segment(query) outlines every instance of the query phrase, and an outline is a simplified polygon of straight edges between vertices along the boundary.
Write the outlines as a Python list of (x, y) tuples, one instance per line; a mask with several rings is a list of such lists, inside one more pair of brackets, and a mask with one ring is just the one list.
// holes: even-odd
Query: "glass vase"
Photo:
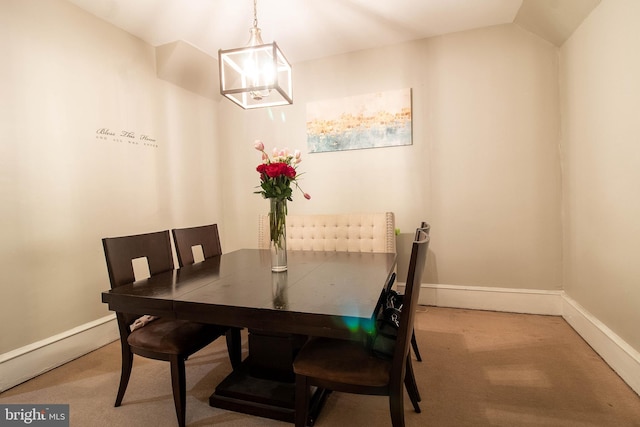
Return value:
[(269, 215), (270, 231), (271, 272), (282, 272), (287, 270), (286, 226), (286, 218), (287, 210), (286, 199), (282, 200), (273, 198), (270, 201), (270, 211)]
[(272, 295), (273, 307), (279, 310), (283, 310), (287, 309), (288, 304), (287, 299), (287, 293), (288, 277), (286, 271), (279, 274), (272, 274)]

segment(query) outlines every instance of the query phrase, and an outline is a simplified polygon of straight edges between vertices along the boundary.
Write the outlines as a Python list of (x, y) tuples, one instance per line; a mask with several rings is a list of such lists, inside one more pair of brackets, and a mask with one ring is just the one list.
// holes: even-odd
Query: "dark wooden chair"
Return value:
[[(179, 265), (181, 267), (194, 263), (194, 256), (193, 247), (201, 246), (204, 259), (206, 259), (221, 255), (222, 252), (217, 224), (208, 225), (177, 229), (173, 229), (172, 233)], [(226, 333), (227, 346), (232, 367), (235, 369), (239, 367), (241, 363), (241, 328), (229, 328)]]
[(178, 262), (180, 267), (194, 263), (194, 257), (193, 248), (197, 246), (201, 246), (205, 260), (214, 256), (222, 255), (222, 253), (217, 224), (207, 225), (187, 228), (173, 229), (172, 231)]
[[(407, 356), (407, 375), (409, 378), (404, 381), (412, 401), (415, 411), (419, 413), (421, 412), (419, 405), (421, 399), (413, 371), (410, 355)], [(378, 318), (383, 312), (386, 300), (386, 296), (392, 290), (396, 275), (395, 271), (390, 277), (382, 292), (373, 317), (374, 320)], [(412, 331), (412, 345), (414, 341), (415, 333)]]
[[(412, 334), (411, 341), (411, 345), (417, 360), (421, 362), (422, 360), (421, 354), (420, 354), (417, 342), (415, 335), (415, 331), (413, 331)], [(422, 221), (421, 224), (420, 228), (425, 231), (425, 232), (428, 236), (430, 232), (430, 225), (426, 222)]]
[(412, 369), (409, 357), (410, 341), (420, 289), (421, 280), (426, 260), (429, 237), (424, 230), (417, 229), (409, 264), (404, 302), (396, 343), (392, 360), (387, 360), (373, 356), (369, 348), (360, 342), (325, 338), (312, 338), (301, 349), (294, 362), (293, 366), (296, 377), (296, 413), (295, 426), (304, 427), (307, 423), (311, 386), (348, 393), (388, 396), (393, 427), (404, 427), (403, 382), (416, 411), (417, 399), (411, 385), (412, 372), (406, 372)]
[[(169, 361), (170, 365), (174, 402), (179, 425), (184, 427), (186, 416), (186, 394), (185, 361), (189, 356), (198, 351), (225, 333), (227, 328), (182, 320), (158, 318), (132, 330), (132, 325), (141, 315), (121, 312), (116, 312), (121, 341), (122, 365), (120, 383), (115, 403), (116, 408), (121, 405), (131, 373), (134, 354), (153, 359)], [(112, 289), (134, 281), (135, 277), (132, 260), (146, 257), (151, 276), (172, 271), (174, 267), (169, 230), (145, 234), (102, 239), (109, 277)]]
[[(415, 328), (413, 328), (411, 338), (411, 346), (418, 362), (422, 362), (422, 358), (419, 350), (415, 334)], [(421, 400), (421, 396), (417, 387), (417, 384), (413, 375), (413, 370), (411, 365), (409, 371), (412, 378), (412, 383), (414, 387), (413, 392), (416, 397), (418, 402), (422, 401)], [(422, 221), (421, 224), (420, 229), (424, 231), (428, 236), (430, 231), (430, 225), (426, 222)], [(391, 289), (393, 283), (387, 286), (387, 291)], [(409, 358), (408, 363), (411, 364), (411, 360)]]

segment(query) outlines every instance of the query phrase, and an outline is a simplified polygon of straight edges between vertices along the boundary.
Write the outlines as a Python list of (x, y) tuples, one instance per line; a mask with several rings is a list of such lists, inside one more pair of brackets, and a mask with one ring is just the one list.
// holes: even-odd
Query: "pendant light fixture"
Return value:
[(247, 47), (224, 50), (220, 49), (218, 53), (220, 85), (221, 94), (243, 108), (248, 109), (292, 104), (292, 87), (291, 66), (275, 42), (265, 44), (262, 40), (257, 19), (257, 0), (254, 0), (254, 15), (253, 26), (250, 30), (250, 38)]

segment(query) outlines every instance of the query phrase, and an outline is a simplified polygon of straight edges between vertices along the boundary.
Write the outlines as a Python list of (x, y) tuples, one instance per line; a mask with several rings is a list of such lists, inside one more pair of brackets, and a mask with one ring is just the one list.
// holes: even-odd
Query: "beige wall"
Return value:
[[(0, 70), (0, 224), (4, 241), (0, 246), (0, 354), (83, 324), (109, 313), (98, 295), (109, 286), (99, 238), (209, 222), (220, 222), (224, 251), (257, 246), (257, 216), (267, 210), (267, 203), (254, 193), (259, 157), (251, 144), (258, 137), (268, 144), (303, 150), (303, 188), (313, 196), (309, 202), (296, 195), (289, 212), (310, 213), (390, 210), (396, 212), (401, 254), (407, 251), (412, 230), (423, 219), (433, 224), (427, 281), (431, 283), (550, 290), (563, 289), (562, 261), (566, 291), (638, 350), (638, 268), (633, 256), (638, 233), (638, 120), (638, 32), (631, 21), (638, 13), (638, 2), (605, 0), (560, 52), (555, 47), (511, 24), (293, 65), (295, 105), (247, 112), (225, 100), (219, 102), (192, 94), (156, 77), (154, 50), (146, 44), (62, 1), (4, 0), (0, 3), (0, 47), (6, 59)], [(306, 155), (305, 110), (306, 102), (401, 88), (413, 88), (413, 146)], [(97, 128), (151, 134), (157, 148), (96, 139)], [(565, 118), (562, 129), (563, 180), (560, 175), (560, 116)]]
[(564, 248), (565, 269), (564, 282), (566, 293), (579, 303), (633, 347), (640, 351), (640, 269), (638, 245), (640, 238), (640, 56), (638, 17), (640, 13), (640, 2), (633, 0), (603, 0), (561, 49), (561, 63), (563, 135), (562, 144), (564, 175), (563, 180), (565, 229)]
[(260, 156), (252, 147), (253, 139), (262, 138), (267, 146), (287, 146), (307, 153), (305, 119), (307, 102), (394, 89), (413, 88), (413, 146), (327, 153), (305, 154), (301, 164), (303, 189), (312, 195), (310, 202), (295, 194), (290, 213), (377, 211), (395, 211), (397, 225), (404, 234), (400, 240), (399, 252), (409, 250), (411, 235), (422, 219), (432, 223), (432, 238), (426, 281), (431, 283), (541, 289), (561, 289), (560, 169), (558, 151), (559, 125), (558, 52), (554, 46), (513, 25), (505, 25), (294, 65), (294, 105), (285, 107), (246, 112), (226, 101), (220, 107), (226, 165), (225, 223), (237, 224), (232, 233), (235, 247), (257, 247), (257, 214), (268, 210), (267, 202), (251, 192), (259, 179), (254, 171)]
[[(0, 248), (0, 354), (57, 334), (109, 314), (99, 293), (109, 287), (100, 239), (104, 237), (150, 231), (219, 220), (222, 216), (218, 179), (218, 150), (215, 143), (217, 103), (186, 91), (156, 78), (154, 51), (152, 47), (63, 1), (1, 0), (0, 5), (0, 50), (4, 56), (0, 70), (0, 226), (2, 237)], [(118, 133), (124, 130), (135, 132), (137, 144), (97, 139), (96, 130), (106, 127)], [(156, 140), (155, 147), (146, 146), (138, 139), (142, 133)]]

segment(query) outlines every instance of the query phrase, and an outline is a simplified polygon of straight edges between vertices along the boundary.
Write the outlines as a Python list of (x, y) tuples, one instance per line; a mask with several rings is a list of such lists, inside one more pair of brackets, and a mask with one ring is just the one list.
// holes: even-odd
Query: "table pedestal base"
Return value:
[[(210, 396), (209, 401), (210, 406), (277, 420), (293, 423), (295, 422), (295, 383), (283, 382), (271, 379), (256, 378), (250, 375), (246, 365), (232, 373), (216, 387), (215, 392)], [(316, 389), (310, 400), (309, 417), (308, 425), (312, 427), (330, 391), (320, 389)]]
[[(287, 422), (295, 423), (295, 376), (292, 371), (292, 364), (296, 354), (306, 339), (305, 337), (251, 330), (249, 330), (249, 357), (219, 384), (209, 399), (210, 406)], [(308, 426), (313, 425), (330, 391), (315, 389), (310, 400)]]

